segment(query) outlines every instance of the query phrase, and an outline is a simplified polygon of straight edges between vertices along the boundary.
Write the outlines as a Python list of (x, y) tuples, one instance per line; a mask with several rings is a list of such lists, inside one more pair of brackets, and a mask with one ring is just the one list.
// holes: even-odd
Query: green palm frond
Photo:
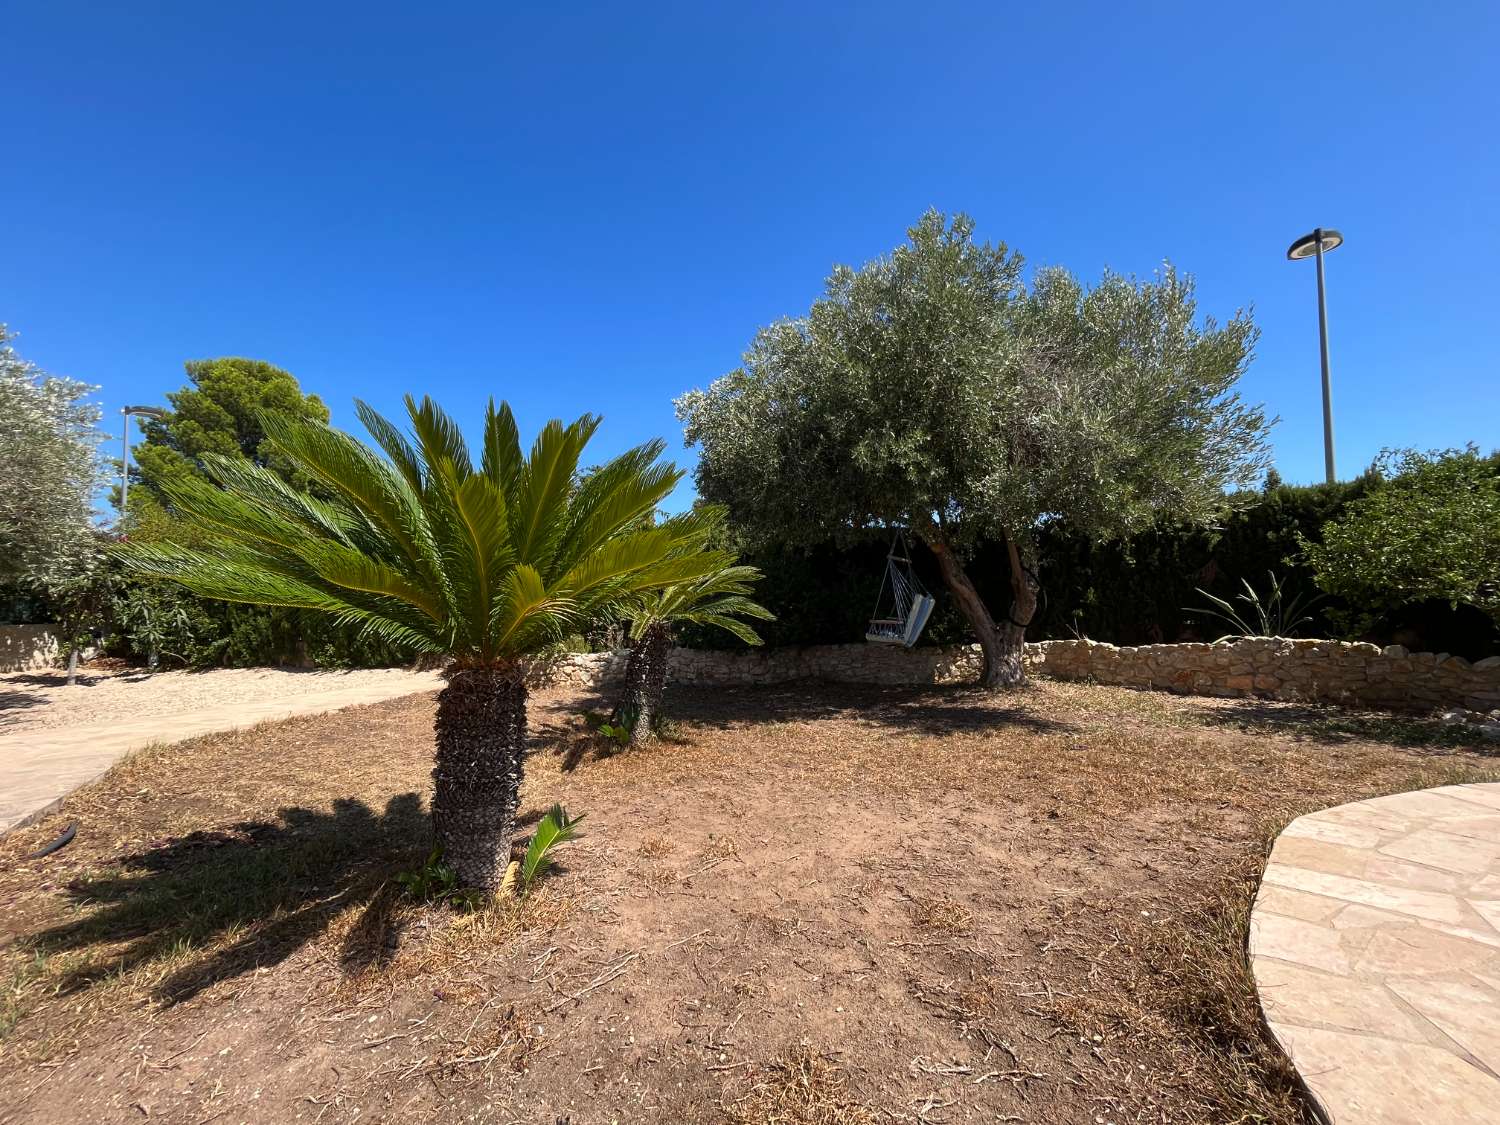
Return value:
[(386, 454), (414, 492), (420, 492), (422, 488), (422, 464), (411, 444), (400, 430), (362, 400), (355, 399), (355, 413), (367, 430)]
[[(549, 422), (525, 456), (508, 405), (488, 407), (479, 470), (458, 427), (434, 402), (407, 397), (408, 434), (361, 402), (355, 408), (378, 449), (326, 426), (267, 415), (261, 420), (271, 446), (326, 488), (327, 500), (298, 492), (274, 474), (238, 458), (205, 457), (210, 482), (189, 479), (166, 490), (173, 514), (193, 528), (198, 546), (122, 543), (117, 553), (137, 571), (176, 582), (206, 597), (325, 611), (377, 637), (423, 652), (448, 653), (464, 665), (511, 662), (595, 621), (634, 614), (669, 587), (711, 582), (733, 559), (706, 549), (705, 521), (673, 519), (652, 527), (651, 514), (681, 478), (676, 468), (659, 462), (664, 444), (650, 441), (579, 478), (580, 457), (600, 420), (587, 414), (571, 424)], [(715, 597), (742, 595), (747, 589), (721, 579), (709, 588)], [(743, 607), (720, 606), (724, 613), (742, 613)]]
[(749, 597), (762, 574), (757, 568), (737, 563), (734, 553), (710, 547), (713, 542), (722, 540), (727, 513), (720, 505), (702, 505), (665, 521), (658, 527), (677, 543), (672, 555), (646, 572), (644, 577), (654, 580), (641, 591), (630, 616), (634, 634), (642, 636), (653, 623), (706, 625), (722, 628), (749, 645), (761, 645), (762, 639), (744, 619), (775, 620), (775, 615)]
[(497, 486), (507, 491), (507, 501), (514, 505), (517, 491), (523, 476), (524, 464), (518, 428), (508, 403), (502, 403), (497, 409), (492, 399), (487, 403), (481, 471)]

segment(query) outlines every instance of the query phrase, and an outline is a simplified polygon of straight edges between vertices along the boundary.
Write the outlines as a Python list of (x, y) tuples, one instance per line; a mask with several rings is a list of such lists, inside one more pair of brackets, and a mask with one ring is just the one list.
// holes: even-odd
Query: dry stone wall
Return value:
[(1258, 695), (1277, 699), (1369, 705), (1412, 710), (1430, 710), (1445, 706), (1461, 706), (1482, 711), (1500, 707), (1500, 656), (1474, 662), (1444, 653), (1412, 653), (1401, 647), (1307, 639), (1243, 638), (1211, 644), (1186, 644), (1122, 647), (1086, 641), (1052, 641), (1033, 646), (1042, 652), (1034, 667), (1058, 679), (1084, 679), (1188, 693), (1228, 696)]
[(59, 640), (51, 625), (0, 625), (0, 673), (23, 672), (46, 667), (56, 662), (60, 647)]
[[(1261, 696), (1285, 700), (1328, 702), (1423, 711), (1456, 706), (1483, 712), (1500, 707), (1500, 656), (1473, 663), (1447, 654), (1411, 653), (1398, 646), (1383, 648), (1368, 644), (1281, 638), (1243, 638), (1211, 644), (1181, 644), (1123, 647), (1088, 641), (1051, 641), (1026, 645), (1026, 661), (1031, 670), (1051, 677), (1218, 696)], [(705, 686), (732, 686), (814, 681), (887, 685), (914, 685), (964, 681), (975, 677), (981, 661), (978, 646), (906, 649), (895, 646), (854, 644), (789, 648), (725, 650), (675, 650), (669, 663), (669, 682)], [(537, 679), (597, 690), (611, 687), (624, 674), (624, 652), (567, 655), (538, 673)]]

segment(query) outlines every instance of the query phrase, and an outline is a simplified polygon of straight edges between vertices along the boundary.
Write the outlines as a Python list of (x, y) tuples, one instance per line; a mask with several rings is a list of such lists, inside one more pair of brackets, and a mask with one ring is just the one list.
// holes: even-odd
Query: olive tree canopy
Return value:
[[(807, 316), (779, 322), (757, 333), (739, 368), (676, 402), (689, 441), (702, 449), (695, 480), (704, 499), (726, 505), (736, 523), (755, 540), (808, 545), (880, 525), (910, 528), (935, 554), (949, 589), (976, 633), (985, 653), (985, 684), (1019, 683), (1021, 644), (1036, 603), (1035, 534), (1052, 520), (1100, 540), (1125, 536), (1163, 514), (1205, 519), (1224, 506), (1226, 490), (1251, 484), (1267, 467), (1265, 412), (1242, 401), (1234, 389), (1250, 359), (1257, 330), (1243, 310), (1222, 325), (1198, 316), (1192, 281), (1167, 265), (1149, 282), (1110, 273), (1088, 288), (1060, 268), (1043, 269), (1026, 284), (1022, 259), (1003, 244), (975, 243), (971, 219), (929, 211), (908, 233), (908, 242), (859, 270), (837, 266)], [(981, 538), (1002, 539), (1011, 559), (1012, 604), (999, 625), (963, 569), (966, 550)]]
[(8, 341), (14, 338), (0, 324), (0, 492), (0, 581), (47, 589), (73, 578), (94, 558), (93, 495), (101, 479), (99, 406), (86, 398), (95, 388), (71, 379), (48, 375), (16, 354)]

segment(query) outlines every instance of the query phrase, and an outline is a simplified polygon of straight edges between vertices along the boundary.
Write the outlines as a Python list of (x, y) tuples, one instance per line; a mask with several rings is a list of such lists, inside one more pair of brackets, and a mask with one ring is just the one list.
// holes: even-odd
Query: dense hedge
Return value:
[[(1230, 599), (1242, 590), (1242, 577), (1263, 592), (1272, 569), (1294, 590), (1313, 591), (1312, 573), (1297, 559), (1297, 533), (1316, 539), (1324, 523), (1370, 487), (1365, 478), (1337, 486), (1272, 487), (1215, 529), (1162, 525), (1123, 544), (1093, 545), (1058, 527), (1047, 531), (1040, 544), (1041, 606), (1027, 636), (1036, 640), (1083, 636), (1119, 644), (1214, 639), (1225, 631), (1217, 621), (1189, 608), (1204, 605), (1196, 586)], [(123, 579), (114, 596), (107, 651), (143, 661), (155, 646), (165, 664), (245, 666), (302, 663), (331, 667), (381, 666), (404, 662), (410, 655), (360, 638), (356, 630), (317, 613), (212, 602), (167, 587)], [(756, 627), (772, 645), (842, 643), (862, 640), (884, 571), (888, 536), (874, 533), (849, 548), (824, 546), (808, 552), (766, 551), (745, 556), (766, 574), (757, 595), (779, 618)], [(1351, 637), (1341, 629), (1339, 600), (1322, 601), (1302, 635), (1342, 636), (1478, 658), (1500, 652), (1500, 636), (1482, 612), (1439, 604), (1413, 605), (1367, 634)], [(914, 544), (916, 573), (939, 601), (922, 643), (943, 644), (967, 640), (969, 631), (943, 586), (929, 551)], [(1000, 613), (1008, 603), (1008, 566), (1002, 546), (985, 543), (969, 561), (970, 573), (992, 609)], [(32, 594), (0, 590), (0, 623), (52, 620), (50, 608)], [(688, 628), (680, 639), (688, 646), (713, 648), (739, 644), (719, 630)]]
[[(1272, 487), (1212, 529), (1163, 524), (1124, 543), (1095, 545), (1054, 526), (1041, 539), (1039, 575), (1044, 597), (1027, 637), (1036, 640), (1083, 636), (1120, 645), (1216, 639), (1227, 627), (1192, 608), (1205, 603), (1198, 586), (1226, 599), (1243, 592), (1242, 578), (1264, 593), (1273, 569), (1292, 590), (1315, 593), (1311, 571), (1298, 560), (1297, 533), (1318, 539), (1323, 524), (1371, 486), (1367, 477), (1336, 485)], [(809, 552), (771, 551), (750, 554), (744, 559), (765, 571), (758, 598), (779, 617), (760, 630), (769, 644), (843, 643), (862, 639), (882, 578), (888, 537), (872, 534), (866, 541), (842, 550), (829, 545)], [(1500, 639), (1489, 620), (1476, 610), (1428, 604), (1409, 607), (1399, 618), (1384, 620), (1375, 632), (1358, 638), (1477, 657), (1500, 652)], [(914, 568), (939, 602), (922, 644), (942, 644), (965, 640), (970, 633), (939, 578), (931, 553), (915, 544)], [(1008, 564), (1001, 544), (982, 544), (969, 562), (970, 573), (993, 612), (1003, 613), (1008, 603)], [(1301, 635), (1340, 636), (1339, 601), (1327, 598), (1314, 609), (1314, 620)], [(727, 638), (704, 630), (690, 630), (681, 639), (692, 647), (724, 647)]]
[(356, 626), (341, 624), (328, 614), (287, 608), (221, 602), (197, 597), (168, 584), (131, 581), (116, 592), (110, 621), (104, 623), (106, 653), (137, 661), (147, 662), (155, 655), (163, 665), (192, 667), (306, 665), (328, 668), (383, 667), (406, 662), (411, 655), (391, 645), (362, 637)]
[[(155, 656), (162, 667), (265, 666), (308, 665), (327, 668), (385, 667), (409, 661), (412, 655), (387, 644), (362, 638), (356, 626), (342, 625), (328, 615), (294, 609), (233, 604), (199, 598), (167, 584), (144, 582), (121, 575), (115, 566), (106, 574), (105, 615), (89, 622), (106, 654), (145, 664)], [(13, 588), (0, 589), (0, 624), (50, 623), (58, 619), (57, 610), (40, 595)]]

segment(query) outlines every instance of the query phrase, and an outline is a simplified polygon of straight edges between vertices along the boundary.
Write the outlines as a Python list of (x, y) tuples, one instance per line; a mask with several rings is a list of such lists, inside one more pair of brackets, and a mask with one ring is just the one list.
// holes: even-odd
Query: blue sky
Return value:
[(604, 412), (598, 455), (661, 433), (685, 461), (670, 399), (731, 369), (758, 325), (807, 309), (833, 262), (860, 263), (892, 247), (927, 206), (971, 212), (983, 237), (1005, 240), (1033, 263), (1147, 274), (1166, 257), (1199, 279), (1201, 308), (1222, 318), (1249, 304), (1264, 335), (1243, 392), (1283, 418), (1273, 435), (1278, 468), (1289, 481), (1322, 475), (1314, 267), (1283, 259), (1289, 241), (1319, 224), (1341, 228), (1349, 241), (1327, 260), (1340, 475), (1357, 474), (1383, 446), (1500, 445), (1500, 330), (1493, 265), (1500, 251), (1500, 104), (1492, 69), (1500, 51), (1500, 5), (1206, 5), (889, 5), (597, 5), (53, 4), (9, 5), (0, 75), (8, 172), (0, 181), (0, 318), (21, 334), (17, 350), (48, 369), (99, 384), (114, 433), (121, 402), (154, 402), (182, 383), (184, 359), (241, 353), (288, 367), (349, 426), (354, 395), (394, 411), (404, 391), (429, 392), (468, 421), (488, 394), (510, 399), (528, 430), (551, 416)]

